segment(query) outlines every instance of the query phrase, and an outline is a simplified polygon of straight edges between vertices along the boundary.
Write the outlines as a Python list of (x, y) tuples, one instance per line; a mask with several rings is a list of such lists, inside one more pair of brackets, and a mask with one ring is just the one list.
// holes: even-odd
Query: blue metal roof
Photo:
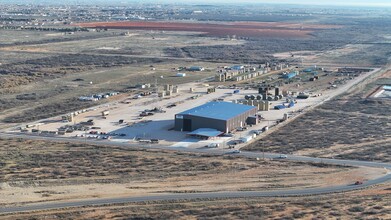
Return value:
[(391, 91), (391, 86), (383, 86), (383, 89), (389, 91)]
[(241, 70), (245, 67), (241, 65), (233, 65), (235, 66), (231, 66), (230, 69), (233, 70)]
[(202, 67), (198, 66), (192, 66), (188, 69), (194, 71), (199, 71), (203, 68)]
[(211, 118), (223, 120), (227, 120), (252, 109), (256, 109), (256, 107), (247, 105), (231, 103), (232, 102), (210, 102), (205, 104), (191, 109), (178, 114), (179, 115), (191, 115), (203, 117), (207, 118)]
[(297, 74), (293, 72), (291, 73), (290, 73), (283, 75), (283, 78), (288, 79), (290, 79), (296, 76)]
[(200, 128), (190, 133), (187, 134), (190, 135), (197, 136), (210, 137), (216, 137), (224, 133), (215, 129), (205, 128)]

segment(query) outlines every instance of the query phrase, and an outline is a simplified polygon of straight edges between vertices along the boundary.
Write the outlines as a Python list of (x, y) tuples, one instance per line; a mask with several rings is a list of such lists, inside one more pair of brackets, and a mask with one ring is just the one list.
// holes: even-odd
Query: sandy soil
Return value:
[(203, 174), (199, 174), (195, 176), (181, 176), (164, 179), (157, 179), (153, 178), (149, 179), (136, 181), (129, 178), (125, 183), (90, 184), (58, 185), (57, 180), (48, 180), (48, 182), (53, 182), (53, 186), (42, 186), (16, 187), (6, 183), (1, 183), (0, 200), (0, 204), (17, 204), (21, 202), (25, 203), (45, 201), (82, 199), (87, 198), (108, 198), (126, 196), (136, 196), (160, 193), (171, 193), (228, 191), (237, 190), (271, 190), (293, 188), (316, 187), (351, 184), (357, 180), (363, 181), (384, 175), (385, 170), (372, 168), (318, 168), (305, 165), (293, 166), (288, 165), (284, 167), (282, 164), (270, 164), (268, 165), (259, 165), (259, 168), (252, 168), (243, 171), (239, 169), (228, 173)]
[(307, 197), (287, 198), (254, 198), (199, 201), (184, 201), (159, 203), (159, 202), (145, 204), (143, 203), (135, 203), (116, 205), (101, 207), (90, 207), (61, 210), (51, 210), (32, 213), (21, 213), (2, 216), (8, 220), (17, 218), (24, 219), (32, 216), (36, 219), (55, 219), (59, 218), (76, 219), (127, 219), (131, 218), (146, 219), (244, 219), (391, 219), (390, 187), (386, 185), (382, 185), (371, 189), (340, 194)]

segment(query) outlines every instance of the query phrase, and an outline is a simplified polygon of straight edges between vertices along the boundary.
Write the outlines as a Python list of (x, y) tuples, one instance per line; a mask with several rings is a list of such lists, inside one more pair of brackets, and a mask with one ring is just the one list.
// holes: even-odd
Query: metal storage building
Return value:
[(175, 115), (175, 130), (180, 131), (193, 131), (200, 128), (212, 128), (217, 130), (223, 132), (227, 133), (239, 127), (245, 126), (247, 124), (249, 116), (255, 116), (257, 113), (257, 107), (239, 104), (228, 102), (210, 102), (205, 104), (183, 112)]
[(288, 79), (290, 79), (296, 76), (297, 74), (293, 72), (291, 73), (290, 73), (283, 75), (283, 78)]
[(191, 71), (204, 71), (205, 69), (203, 67), (197, 66), (192, 66), (186, 70)]

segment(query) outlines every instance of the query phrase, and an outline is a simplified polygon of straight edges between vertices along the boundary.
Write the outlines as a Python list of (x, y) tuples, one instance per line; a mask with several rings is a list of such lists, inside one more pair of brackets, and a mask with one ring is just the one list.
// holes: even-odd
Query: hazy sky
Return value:
[(228, 3), (240, 3), (238, 2), (245, 3), (273, 3), (298, 4), (319, 5), (359, 5), (364, 6), (362, 5), (383, 6), (391, 6), (391, 0), (208, 0), (210, 1), (204, 0), (179, 0), (181, 1), (173, 0), (165, 0), (168, 2), (185, 2), (189, 3), (194, 2), (201, 2), (205, 3), (209, 2)]
[(200, 3), (204, 4), (211, 3), (209, 4), (218, 3), (227, 3), (231, 4), (236, 3), (274, 3), (293, 4), (316, 5), (340, 5), (373, 6), (391, 6), (391, 0), (63, 0), (58, 2), (50, 0), (0, 0), (0, 4), (5, 3), (28, 3), (35, 4), (55, 3), (62, 4), (94, 4), (99, 3), (112, 4), (121, 3), (123, 4), (135, 2), (140, 3), (146, 2), (147, 3), (187, 3), (191, 4), (192, 3), (196, 4)]

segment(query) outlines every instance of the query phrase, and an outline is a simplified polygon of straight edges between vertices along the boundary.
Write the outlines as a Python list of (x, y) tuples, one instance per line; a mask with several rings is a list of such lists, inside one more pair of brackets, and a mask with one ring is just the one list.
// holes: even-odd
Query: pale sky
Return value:
[(199, 2), (206, 3), (210, 2), (210, 3), (214, 2), (223, 3), (276, 3), (293, 4), (316, 5), (351, 5), (364, 6), (368, 5), (373, 6), (391, 6), (391, 0), (243, 0), (241, 1), (235, 0), (183, 0), (179, 1), (173, 0), (167, 0), (164, 2), (178, 2), (195, 3)]
[(273, 3), (292, 4), (315, 5), (340, 5), (371, 6), (391, 6), (391, 0), (63, 0), (59, 2), (56, 2), (52, 0), (0, 0), (0, 4), (5, 3), (19, 3), (42, 4), (48, 3), (69, 4), (97, 4), (101, 3), (110, 4), (115, 4), (119, 3), (123, 4), (136, 2), (141, 3), (171, 3), (200, 4), (198, 3), (207, 4), (219, 3), (223, 4), (226, 3), (230, 4), (245, 3)]

